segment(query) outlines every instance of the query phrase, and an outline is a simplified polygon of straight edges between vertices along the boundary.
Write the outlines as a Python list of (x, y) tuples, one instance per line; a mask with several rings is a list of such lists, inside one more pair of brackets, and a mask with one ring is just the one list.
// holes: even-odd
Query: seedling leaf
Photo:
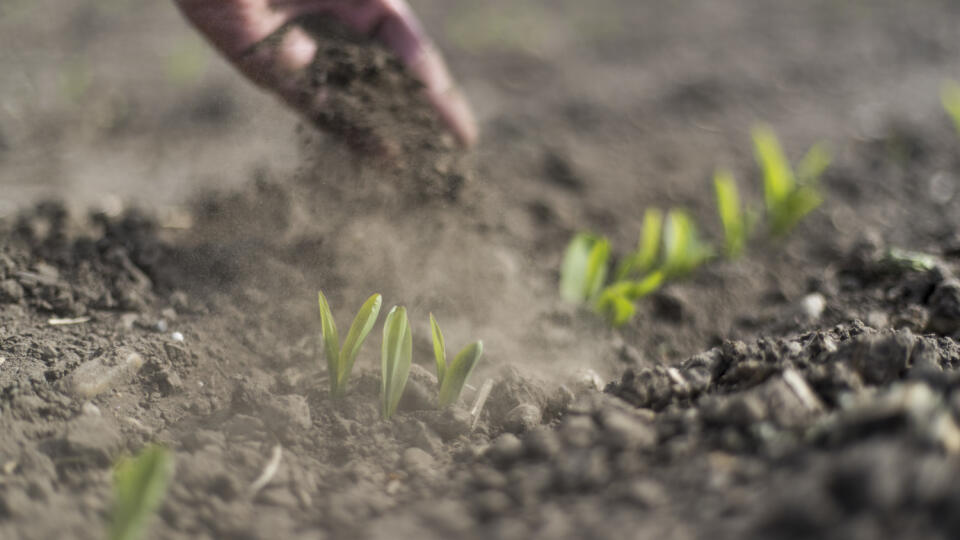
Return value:
[(832, 154), (828, 145), (824, 142), (820, 141), (813, 145), (798, 165), (797, 175), (800, 185), (812, 185), (816, 183), (832, 162)]
[(943, 83), (941, 87), (941, 99), (944, 109), (952, 119), (955, 128), (958, 135), (960, 135), (960, 84), (952, 80), (948, 80)]
[(406, 384), (412, 360), (412, 336), (406, 311), (404, 307), (394, 306), (387, 315), (383, 331), (382, 357), (381, 404), (382, 417), (388, 421), (395, 413)]
[(596, 310), (613, 326), (617, 327), (621, 326), (633, 318), (636, 312), (636, 308), (633, 301), (628, 298), (625, 293), (624, 289), (618, 286), (623, 285), (630, 286), (629, 282), (624, 284), (616, 284), (605, 289), (601, 294), (597, 302)]
[(481, 357), (483, 352), (483, 346), (481, 340), (467, 346), (456, 355), (447, 372), (441, 385), (438, 400), (438, 404), (442, 409), (453, 404), (458, 400), (466, 381)]
[(595, 306), (596, 311), (605, 317), (612, 326), (620, 326), (632, 319), (636, 311), (634, 303), (659, 288), (664, 280), (664, 272), (656, 271), (637, 281), (622, 281), (606, 287), (599, 296)]
[(442, 386), (446, 370), (446, 364), (445, 343), (443, 335), (435, 318), (431, 312), (430, 316), (431, 332), (436, 365), (437, 370), (438, 384)]
[(761, 125), (753, 128), (753, 139), (757, 161), (762, 169), (766, 209), (771, 215), (775, 215), (780, 205), (790, 194), (794, 189), (796, 182), (791, 168), (778, 139), (772, 129), (765, 125)]
[(331, 393), (336, 395), (339, 384), (339, 363), (340, 351), (339, 336), (332, 312), (325, 296), (320, 290), (318, 293), (321, 319), (322, 339), (327, 362)]
[(598, 294), (606, 278), (608, 261), (610, 254), (610, 245), (607, 239), (588, 233), (579, 233), (573, 238), (566, 250), (561, 271), (561, 295), (566, 301), (579, 304), (588, 301)]
[(896, 248), (890, 248), (885, 258), (895, 266), (903, 269), (921, 272), (929, 271), (935, 269), (940, 263), (935, 256), (921, 252), (905, 250)]
[(718, 211), (724, 231), (725, 242), (724, 247), (725, 254), (729, 259), (734, 259), (740, 256), (744, 250), (749, 232), (749, 225), (747, 217), (742, 209), (737, 186), (732, 174), (725, 170), (720, 170), (715, 173), (714, 180)]
[(114, 475), (114, 503), (108, 539), (113, 540), (136, 540), (143, 538), (151, 515), (159, 508), (165, 495), (168, 482), (173, 470), (173, 461), (169, 451), (159, 446), (149, 446), (134, 458), (126, 459), (117, 464)]
[(340, 351), (338, 376), (337, 385), (340, 390), (345, 390), (346, 384), (360, 349), (365, 339), (375, 324), (381, 308), (382, 298), (380, 294), (374, 294), (362, 305), (349, 329), (347, 336)]
[(664, 232), (664, 261), (662, 270), (665, 278), (670, 279), (687, 275), (713, 256), (713, 250), (711, 246), (701, 241), (697, 228), (692, 218), (685, 212), (681, 210), (671, 210), (667, 217)]
[(653, 208), (645, 210), (643, 227), (636, 251), (627, 255), (619, 265), (615, 274), (616, 281), (627, 280), (644, 274), (655, 266), (659, 253), (663, 220), (663, 213), (658, 209)]
[(823, 202), (817, 186), (817, 181), (829, 165), (832, 159), (829, 151), (824, 143), (815, 144), (800, 163), (799, 185), (776, 136), (768, 126), (757, 126), (753, 132), (755, 149), (757, 160), (763, 171), (765, 200), (767, 216), (770, 221), (770, 232), (774, 237), (782, 236), (790, 231), (810, 212)]

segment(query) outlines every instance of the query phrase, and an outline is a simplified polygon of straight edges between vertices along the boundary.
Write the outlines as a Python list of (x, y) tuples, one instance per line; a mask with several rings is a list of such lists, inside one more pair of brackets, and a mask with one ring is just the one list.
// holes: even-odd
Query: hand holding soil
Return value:
[(476, 140), (477, 130), (469, 104), (456, 86), (441, 56), (422, 29), (418, 20), (404, 0), (176, 0), (181, 11), (220, 51), (226, 58), (255, 83), (277, 94), (286, 102), (320, 127), (341, 137), (356, 150), (392, 153), (391, 143), (365, 120), (338, 113), (335, 94), (350, 89), (324, 75), (318, 78), (315, 73), (331, 66), (318, 63), (322, 43), (299, 23), (304, 16), (326, 16), (352, 31), (380, 42), (400, 60), (408, 73), (422, 85), (425, 96), (436, 112), (461, 143), (468, 146)]

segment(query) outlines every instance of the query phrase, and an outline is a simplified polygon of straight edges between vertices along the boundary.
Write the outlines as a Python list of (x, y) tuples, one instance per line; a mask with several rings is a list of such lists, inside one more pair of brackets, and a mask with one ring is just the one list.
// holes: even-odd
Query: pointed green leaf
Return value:
[(816, 183), (832, 162), (832, 154), (827, 143), (821, 141), (814, 144), (808, 151), (799, 164), (797, 170), (797, 177), (800, 185), (810, 185)]
[(941, 88), (941, 100), (944, 109), (950, 117), (954, 124), (955, 129), (958, 135), (960, 135), (960, 85), (954, 81), (945, 81)]
[(713, 248), (708, 244), (701, 241), (697, 228), (691, 217), (685, 212), (681, 210), (671, 210), (667, 216), (664, 235), (664, 261), (662, 269), (665, 279), (670, 279), (683, 276), (691, 272), (713, 256)]
[(117, 465), (114, 476), (114, 502), (108, 539), (113, 540), (137, 540), (144, 537), (150, 516), (159, 508), (165, 495), (168, 481), (173, 471), (173, 458), (167, 450), (158, 446), (151, 446), (143, 450), (137, 457), (124, 460)]
[(590, 254), (585, 282), (585, 290), (584, 294), (585, 300), (590, 300), (596, 297), (602, 288), (607, 276), (610, 253), (610, 244), (608, 240), (604, 238), (599, 240), (594, 246)]
[(340, 373), (340, 349), (339, 336), (332, 312), (325, 296), (320, 290), (318, 293), (320, 314), (321, 316), (322, 340), (327, 362), (331, 393), (336, 395), (338, 388), (338, 384)]
[(342, 395), (345, 390), (357, 356), (365, 339), (375, 324), (381, 308), (382, 298), (380, 294), (374, 294), (362, 305), (352, 323), (340, 352), (339, 369), (337, 380), (337, 394)]
[(639, 281), (633, 282), (631, 287), (628, 292), (627, 297), (632, 300), (638, 300), (650, 294), (658, 289), (663, 283), (665, 279), (665, 274), (661, 271), (657, 271), (648, 275)]
[(643, 227), (636, 251), (628, 255), (618, 266), (615, 276), (616, 281), (620, 281), (633, 278), (646, 272), (653, 268), (656, 264), (660, 246), (663, 221), (663, 213), (658, 209), (653, 208), (645, 210)]
[(561, 270), (561, 294), (565, 301), (579, 304), (588, 300), (597, 293), (606, 277), (607, 267), (610, 250), (609, 242), (605, 239), (589, 233), (578, 233), (571, 241), (566, 250)]
[(438, 399), (439, 407), (444, 408), (456, 403), (469, 376), (482, 356), (483, 346), (481, 340), (469, 345), (457, 354), (452, 362), (441, 386)]
[(731, 173), (725, 170), (717, 170), (714, 180), (718, 211), (724, 231), (725, 247), (726, 256), (731, 259), (735, 259), (741, 255), (746, 243), (747, 229), (736, 183)]
[(762, 170), (766, 207), (769, 214), (776, 214), (780, 205), (793, 190), (796, 183), (792, 170), (775, 133), (767, 125), (760, 125), (753, 128), (753, 136), (756, 158)]
[(633, 284), (628, 282), (625, 282), (608, 287), (601, 293), (596, 303), (596, 310), (606, 319), (608, 323), (615, 327), (621, 326), (633, 318), (636, 312), (636, 308), (633, 301), (627, 296), (627, 292)]
[(406, 384), (412, 360), (412, 335), (405, 308), (394, 306), (386, 317), (383, 333), (382, 356), (381, 407), (381, 412), (384, 419), (389, 420), (395, 412)]
[(430, 317), (431, 331), (437, 371), (438, 385), (442, 386), (446, 368), (445, 342), (443, 335), (435, 318), (431, 312)]
[(582, 303), (586, 299), (584, 295), (587, 270), (591, 252), (596, 241), (596, 237), (587, 233), (578, 233), (570, 242), (565, 252), (561, 269), (561, 295), (565, 301), (572, 303)]

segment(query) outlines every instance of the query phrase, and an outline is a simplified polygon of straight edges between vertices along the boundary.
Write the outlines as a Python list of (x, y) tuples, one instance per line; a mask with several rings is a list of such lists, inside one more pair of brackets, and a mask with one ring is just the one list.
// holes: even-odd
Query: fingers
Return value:
[(424, 84), (427, 97), (453, 132), (464, 145), (471, 146), (477, 139), (477, 128), (472, 111), (465, 97), (456, 86), (442, 57), (426, 36), (420, 30), (414, 19), (388, 15), (379, 24), (376, 37), (398, 55), (412, 75)]
[(282, 35), (277, 43), (253, 48), (236, 61), (237, 66), (249, 78), (260, 86), (275, 91), (293, 107), (308, 111), (319, 105), (324, 95), (311, 95), (305, 76), (305, 68), (311, 64), (317, 52), (317, 44), (305, 31), (297, 27), (291, 27)]
[(228, 58), (234, 60), (240, 57), (252, 47), (278, 30), (288, 21), (287, 15), (273, 10), (265, 9), (265, 0), (176, 0), (177, 6), (188, 20), (195, 26)]

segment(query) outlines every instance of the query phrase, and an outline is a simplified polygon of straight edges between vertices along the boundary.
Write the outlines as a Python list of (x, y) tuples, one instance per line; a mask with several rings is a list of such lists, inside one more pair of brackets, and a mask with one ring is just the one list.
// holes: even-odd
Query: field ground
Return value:
[[(484, 134), (472, 156), (443, 152), (408, 155), (404, 168), (360, 162), (234, 74), (183, 22), (170, 2), (9, 0), (0, 7), (0, 472), (0, 538), (102, 538), (111, 502), (111, 468), (116, 459), (156, 440), (174, 450), (177, 473), (151, 533), (158, 538), (954, 538), (960, 535), (960, 346), (960, 233), (960, 139), (939, 104), (940, 83), (960, 76), (960, 5), (948, 0), (761, 3), (757, 0), (689, 0), (685, 2), (412, 0), (475, 105)], [(758, 242), (742, 260), (716, 263), (640, 302), (636, 320), (616, 331), (558, 299), (558, 269), (564, 246), (574, 232), (587, 229), (608, 235), (621, 252), (636, 242), (645, 208), (688, 207), (711, 239), (719, 239), (710, 178), (718, 165), (732, 169), (749, 199), (761, 201), (749, 130), (760, 121), (772, 125), (794, 159), (819, 139), (829, 141), (837, 157), (822, 181), (826, 202), (783, 242)], [(411, 309), (417, 369), (395, 422), (378, 421), (378, 326), (361, 354), (351, 393), (339, 404), (326, 397), (326, 371), (317, 357), (316, 289), (325, 290), (341, 325), (372, 291)], [(495, 381), (492, 396), (473, 430), (464, 410), (433, 411), (428, 311), (438, 315), (451, 348), (483, 338), (487, 353), (471, 384)], [(913, 269), (888, 257), (891, 247), (931, 254), (935, 264)], [(277, 447), (282, 448), (279, 470), (263, 489), (250, 489)], [(456, 187), (436, 197), (437, 177)]]

